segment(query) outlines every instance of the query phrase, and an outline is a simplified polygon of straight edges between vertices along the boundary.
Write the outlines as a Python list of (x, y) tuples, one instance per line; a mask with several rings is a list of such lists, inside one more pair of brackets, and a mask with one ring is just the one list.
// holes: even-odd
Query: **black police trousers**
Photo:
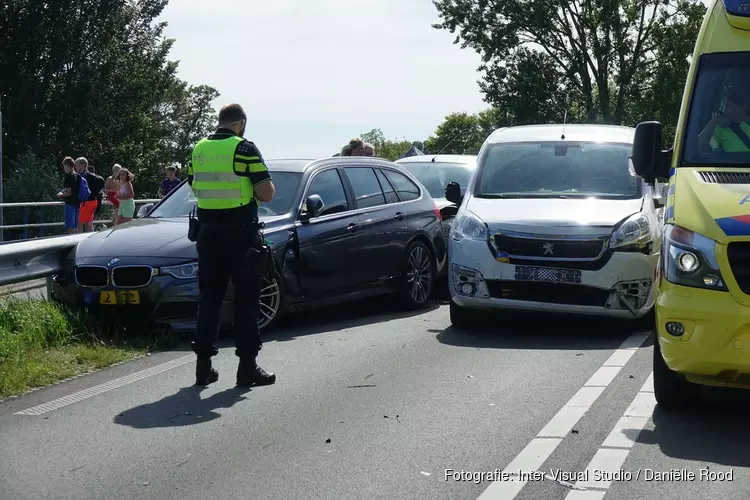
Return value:
[(200, 357), (209, 357), (218, 354), (218, 349), (214, 346), (218, 333), (221, 308), (230, 280), (233, 284), (234, 296), (233, 304), (234, 310), (233, 320), (236, 355), (242, 358), (256, 358), (262, 346), (258, 325), (259, 303), (262, 276), (254, 272), (254, 259), (248, 253), (259, 234), (255, 226), (210, 222), (202, 222), (196, 245), (198, 256), (198, 276), (200, 295), (197, 317), (196, 335), (193, 350)]

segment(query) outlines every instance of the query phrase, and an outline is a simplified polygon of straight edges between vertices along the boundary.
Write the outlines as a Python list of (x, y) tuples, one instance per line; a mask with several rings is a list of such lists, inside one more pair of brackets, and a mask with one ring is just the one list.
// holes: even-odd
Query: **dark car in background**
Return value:
[[(451, 220), (456, 214), (458, 210), (458, 205), (451, 201), (447, 200), (445, 191), (448, 184), (454, 182), (458, 184), (463, 195), (476, 168), (477, 155), (417, 155), (396, 160), (396, 162), (408, 170), (427, 190), (435, 201), (441, 213), (446, 241), (450, 234)], [(444, 271), (448, 270), (446, 265)]]
[[(273, 202), (260, 204), (259, 212), (266, 241), (272, 249), (273, 265), (263, 283), (259, 327), (268, 328), (284, 313), (386, 293), (400, 293), (403, 305), (414, 309), (427, 305), (436, 275), (441, 272), (447, 259), (439, 209), (431, 196), (414, 177), (397, 164), (376, 158), (345, 157), (316, 160), (274, 160), (267, 163), (277, 190)], [(193, 329), (199, 295), (197, 281), (198, 266), (195, 245), (186, 238), (188, 217), (195, 204), (192, 188), (185, 181), (153, 207), (144, 207), (136, 220), (93, 234), (78, 244), (67, 257), (64, 272), (53, 279), (50, 295), (64, 302), (85, 307), (95, 315), (119, 314), (140, 315), (152, 322), (180, 329)], [(221, 315), (222, 326), (232, 325), (232, 292), (230, 286)]]

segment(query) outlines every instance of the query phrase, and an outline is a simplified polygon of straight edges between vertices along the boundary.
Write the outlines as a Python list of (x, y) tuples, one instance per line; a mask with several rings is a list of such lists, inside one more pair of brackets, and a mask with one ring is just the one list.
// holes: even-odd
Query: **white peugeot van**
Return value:
[(446, 197), (460, 206), (449, 237), (449, 261), (450, 315), (452, 324), (458, 327), (469, 326), (476, 318), (472, 310), (508, 309), (597, 315), (648, 320), (653, 311), (655, 270), (659, 259), (663, 208), (663, 186), (657, 186), (658, 195), (634, 173), (630, 161), (634, 128), (604, 125), (534, 125), (498, 129), (486, 140), (478, 155), (477, 167), (462, 197), (461, 187), (454, 184), (446, 188)]

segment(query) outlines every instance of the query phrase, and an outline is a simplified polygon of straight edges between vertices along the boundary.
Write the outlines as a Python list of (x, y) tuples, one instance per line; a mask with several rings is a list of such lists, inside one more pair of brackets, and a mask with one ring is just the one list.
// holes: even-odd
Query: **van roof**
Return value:
[(613, 125), (585, 124), (547, 124), (545, 125), (533, 125), (502, 128), (493, 132), (487, 140), (488, 143), (493, 144), (512, 142), (538, 142), (561, 141), (592, 141), (599, 142), (632, 143), (635, 129), (630, 127)]

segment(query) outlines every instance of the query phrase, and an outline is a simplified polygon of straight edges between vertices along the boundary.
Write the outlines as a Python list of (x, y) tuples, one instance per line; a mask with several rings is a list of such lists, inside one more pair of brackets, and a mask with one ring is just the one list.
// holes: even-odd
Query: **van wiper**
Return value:
[(536, 194), (532, 193), (514, 194), (486, 194), (476, 195), (477, 198), (496, 199), (501, 199), (505, 198), (510, 199), (527, 199), (544, 198), (567, 199), (571, 197), (567, 195), (549, 194)]

